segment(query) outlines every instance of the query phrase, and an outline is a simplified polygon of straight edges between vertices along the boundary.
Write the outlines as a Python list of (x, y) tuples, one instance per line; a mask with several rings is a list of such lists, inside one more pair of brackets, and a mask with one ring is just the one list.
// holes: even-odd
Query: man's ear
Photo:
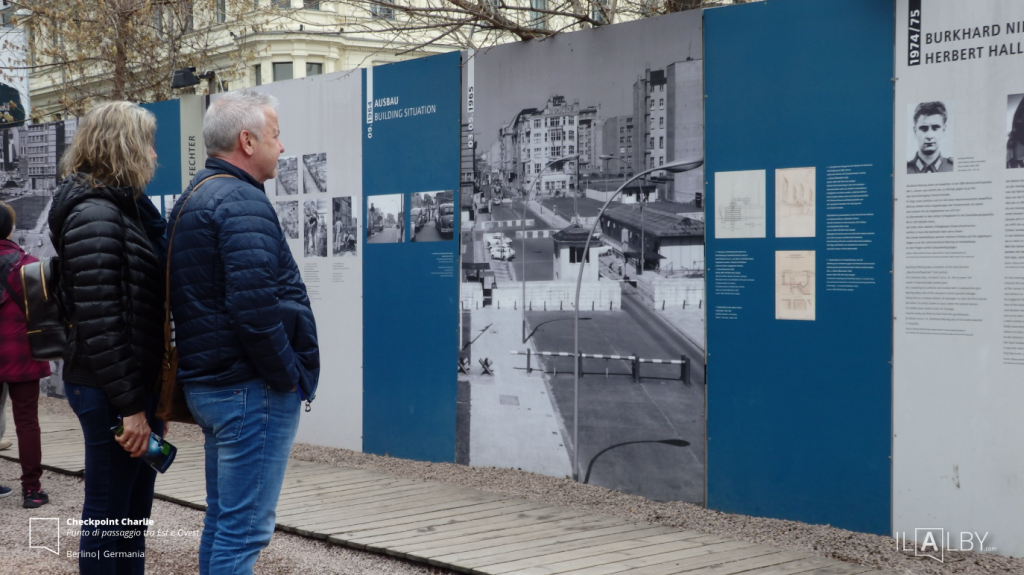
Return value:
[(247, 130), (242, 130), (239, 134), (239, 146), (241, 151), (247, 156), (252, 156), (254, 152), (253, 140), (255, 139), (251, 133)]

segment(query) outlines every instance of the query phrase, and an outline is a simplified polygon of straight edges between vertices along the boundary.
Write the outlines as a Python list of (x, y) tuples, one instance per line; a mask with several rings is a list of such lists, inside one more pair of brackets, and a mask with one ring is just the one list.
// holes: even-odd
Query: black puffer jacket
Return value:
[(158, 240), (163, 234), (163, 220), (148, 213), (153, 207), (143, 195), (137, 204), (132, 188), (90, 187), (79, 174), (64, 180), (54, 198), (48, 219), (55, 246), (62, 261), (60, 285), (72, 327), (64, 357), (64, 379), (70, 383), (102, 388), (113, 405), (125, 416), (143, 411), (159, 375), (163, 349), (164, 288), (163, 275), (151, 239)]

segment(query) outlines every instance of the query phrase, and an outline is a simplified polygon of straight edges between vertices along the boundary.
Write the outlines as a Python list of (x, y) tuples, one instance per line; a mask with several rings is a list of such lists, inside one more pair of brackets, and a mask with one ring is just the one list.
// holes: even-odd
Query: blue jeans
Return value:
[(237, 385), (217, 386), (185, 384), (187, 404), (205, 436), (205, 461), (207, 505), (199, 557), (201, 575), (236, 575), (251, 574), (261, 550), (269, 544), (275, 527), (276, 508), (290, 452), (297, 430), (301, 403), (297, 391), (283, 393), (274, 391), (258, 379)]
[[(152, 506), (156, 471), (139, 458), (132, 458), (114, 438), (111, 428), (117, 425), (119, 412), (109, 401), (101, 388), (65, 383), (65, 390), (70, 405), (80, 421), (85, 441), (85, 496), (81, 519), (129, 519), (136, 520), (149, 518)], [(82, 525), (79, 547), (79, 568), (82, 575), (140, 575), (144, 573), (145, 559), (145, 527), (124, 527), (120, 525), (89, 527)], [(163, 434), (163, 423), (153, 417), (158, 397), (152, 394), (146, 414), (149, 425), (154, 433)]]

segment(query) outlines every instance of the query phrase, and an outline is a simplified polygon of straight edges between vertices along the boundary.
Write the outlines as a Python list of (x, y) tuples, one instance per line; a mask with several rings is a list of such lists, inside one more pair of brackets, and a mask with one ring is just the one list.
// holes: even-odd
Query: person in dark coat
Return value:
[(301, 400), (299, 389), (310, 389), (320, 371), (316, 327), (305, 287), (263, 183), (275, 175), (282, 150), (274, 97), (248, 90), (222, 95), (211, 104), (204, 119), (203, 136), (209, 159), (174, 205), (169, 223), (173, 242), (170, 251), (171, 310), (174, 318), (179, 359), (177, 379), (184, 386), (187, 404), (205, 436), (207, 508), (199, 553), (199, 572), (203, 575), (250, 575), (261, 550), (269, 544), (275, 527), (275, 511), (289, 455), (297, 431)]
[[(156, 471), (138, 459), (147, 448), (151, 431), (162, 436), (163, 424), (154, 417), (157, 399), (156, 389), (163, 352), (164, 283), (158, 257), (165, 224), (143, 190), (155, 171), (155, 117), (139, 106), (125, 101), (99, 104), (80, 119), (75, 137), (60, 162), (60, 171), (66, 176), (55, 195), (48, 217), (52, 240), (62, 262), (59, 286), (71, 328), (63, 357), (65, 393), (82, 426), (85, 442), (85, 499), (81, 519), (118, 521), (82, 531), (79, 546), (79, 567), (82, 574), (143, 573), (145, 544), (141, 521), (150, 515)], [(124, 433), (116, 437), (111, 430), (118, 424), (123, 417)], [(125, 527), (124, 519), (138, 522)]]
[[(25, 314), (18, 304), (22, 297), (20, 271), (23, 266), (37, 262), (37, 258), (25, 253), (11, 238), (15, 227), (15, 211), (7, 204), (0, 201), (0, 280), (0, 315), (0, 385), (6, 385), (12, 406), (18, 442), (19, 459), (22, 469), (21, 483), (24, 508), (37, 508), (49, 502), (48, 494), (41, 489), (41, 437), (38, 419), (38, 400), (40, 392), (40, 378), (50, 376), (49, 362), (32, 360), (29, 346)], [(12, 489), (0, 485), (0, 498), (11, 495)]]

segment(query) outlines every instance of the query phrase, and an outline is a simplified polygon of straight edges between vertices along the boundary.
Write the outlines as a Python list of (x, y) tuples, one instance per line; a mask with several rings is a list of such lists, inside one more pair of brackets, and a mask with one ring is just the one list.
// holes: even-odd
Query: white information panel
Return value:
[(362, 162), (360, 124), (361, 74), (342, 72), (264, 85), (254, 89), (272, 94), (280, 100), (277, 109), (284, 151), (279, 160), (277, 177), (264, 183), (269, 199), (273, 203), (308, 292), (317, 323), (321, 363), (319, 386), (310, 412), (302, 414), (296, 441), (362, 451), (362, 366), (362, 272), (361, 217)]
[(965, 548), (1015, 556), (1024, 555), (1024, 229), (1024, 4), (1020, 0), (897, 0), (895, 139), (895, 225), (893, 531), (913, 540), (915, 531), (944, 529), (951, 549)]

